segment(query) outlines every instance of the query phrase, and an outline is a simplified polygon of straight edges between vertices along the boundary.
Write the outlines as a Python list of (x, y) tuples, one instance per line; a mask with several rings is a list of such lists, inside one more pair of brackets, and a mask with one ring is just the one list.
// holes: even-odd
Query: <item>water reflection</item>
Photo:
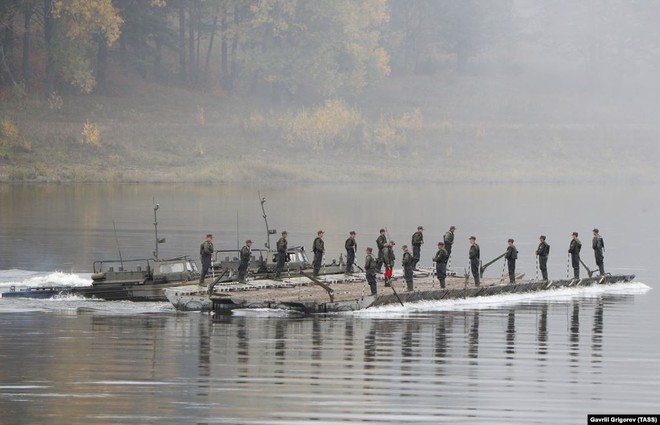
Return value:
[[(508, 313), (507, 323), (506, 338), (506, 349), (505, 351), (507, 355), (506, 358), (508, 360), (513, 360), (513, 354), (515, 354), (515, 338), (516, 334), (515, 323), (515, 310), (511, 309)], [(510, 366), (512, 362), (507, 362), (507, 365)]]
[(577, 301), (572, 301), (572, 312), (570, 320), (570, 331), (569, 335), (570, 345), (569, 354), (572, 365), (571, 367), (578, 367), (577, 363), (579, 362), (579, 344), (580, 336), (579, 338), (580, 326), (579, 316), (580, 308), (580, 303)]
[(548, 304), (543, 304), (540, 308), (541, 312), (538, 324), (537, 338), (538, 346), (537, 352), (539, 361), (542, 362), (541, 365), (548, 359), (546, 359), (548, 344)]
[(444, 312), (440, 312), (438, 316), (434, 339), (435, 341), (434, 347), (435, 363), (439, 365), (444, 365), (446, 362), (446, 358), (448, 355), (448, 335), (451, 331), (452, 323), (451, 318), (453, 317), (450, 313)]
[[(479, 311), (474, 311), (472, 319), (472, 324), (470, 328), (468, 340), (468, 357), (471, 359), (477, 359), (479, 352)], [(478, 364), (474, 361), (469, 363), (471, 365), (476, 365)]]
[[(602, 359), (608, 352), (604, 344), (604, 306), (615, 312), (631, 300), (617, 295), (560, 304), (540, 303), (504, 309), (428, 312), (421, 316), (378, 317), (328, 316), (302, 319), (250, 316), (220, 316), (211, 320), (205, 315), (114, 316), (79, 313), (72, 320), (61, 315), (31, 324), (27, 319), (20, 327), (7, 324), (7, 315), (0, 315), (0, 336), (3, 342), (0, 351), (4, 365), (0, 372), (0, 382), (40, 382), (50, 388), (21, 390), (21, 396), (12, 395), (17, 391), (0, 388), (0, 408), (26, 415), (26, 422), (37, 422), (34, 412), (49, 410), (73, 423), (108, 422), (91, 415), (93, 403), (83, 401), (83, 393), (104, 396), (102, 411), (107, 415), (131, 415), (144, 423), (156, 406), (172, 418), (196, 417), (201, 424), (213, 418), (234, 424), (252, 421), (289, 423), (317, 421), (354, 422), (358, 417), (365, 421), (399, 423), (404, 415), (411, 422), (433, 423), (440, 416), (459, 411), (461, 416), (482, 417), (485, 408), (500, 421), (516, 422), (515, 412), (535, 413), (526, 403), (533, 400), (550, 412), (559, 391), (572, 399), (599, 401), (612, 396), (608, 383), (621, 377), (616, 368), (607, 368)], [(28, 399), (37, 409), (22, 409), (11, 401), (16, 398)], [(64, 407), (59, 398), (47, 394), (67, 394), (75, 401)], [(580, 350), (580, 331), (583, 341), (590, 338), (591, 350)], [(33, 335), (25, 329), (45, 329), (40, 335)], [(38, 370), (25, 366), (37, 363), (43, 366)], [(637, 400), (650, 396), (636, 393)], [(645, 376), (634, 376), (643, 383)], [(65, 333), (49, 331), (62, 328)]]
[(210, 329), (211, 323), (208, 321), (199, 321), (198, 326), (198, 339), (199, 343), (198, 366), (198, 388), (197, 395), (201, 397), (205, 397), (209, 396), (209, 392), (211, 371), (210, 365), (211, 363), (211, 352)]

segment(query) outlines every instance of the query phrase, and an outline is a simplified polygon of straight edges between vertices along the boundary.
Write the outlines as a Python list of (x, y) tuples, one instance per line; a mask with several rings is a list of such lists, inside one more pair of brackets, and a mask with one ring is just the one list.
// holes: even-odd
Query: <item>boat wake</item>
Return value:
[(18, 290), (24, 288), (50, 287), (55, 286), (90, 286), (92, 282), (91, 273), (66, 273), (57, 271), (53, 272), (39, 272), (13, 269), (8, 270), (0, 270), (0, 292), (6, 292), (13, 286)]
[(641, 282), (632, 282), (607, 285), (597, 285), (573, 288), (566, 288), (537, 292), (505, 294), (485, 297), (477, 297), (461, 299), (455, 299), (440, 301), (422, 301), (414, 303), (409, 303), (402, 306), (398, 304), (391, 304), (352, 312), (340, 313), (353, 315), (375, 317), (390, 317), (394, 314), (404, 314), (428, 311), (451, 311), (497, 309), (506, 306), (544, 301), (561, 303), (570, 301), (576, 298), (595, 298), (604, 294), (627, 294), (631, 295), (644, 294), (652, 288)]

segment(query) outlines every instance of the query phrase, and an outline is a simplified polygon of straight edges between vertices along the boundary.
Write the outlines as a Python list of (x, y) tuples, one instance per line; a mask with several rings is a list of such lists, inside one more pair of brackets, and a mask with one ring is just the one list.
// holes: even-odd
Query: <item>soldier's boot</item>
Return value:
[(412, 292), (413, 290), (413, 283), (411, 282), (407, 282), (407, 291)]
[(440, 285), (442, 289), (445, 289), (446, 288), (445, 279), (440, 279)]

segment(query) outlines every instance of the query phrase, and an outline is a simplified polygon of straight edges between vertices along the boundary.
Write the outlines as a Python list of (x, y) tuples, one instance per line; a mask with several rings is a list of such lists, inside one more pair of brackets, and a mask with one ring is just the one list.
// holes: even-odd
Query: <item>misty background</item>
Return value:
[(231, 0), (157, 0), (145, 1), (5, 0), (0, 7), (0, 178), (5, 181), (224, 182), (228, 183), (394, 181), (575, 183), (657, 182), (660, 45), (660, 1), (586, 0), (581, 2), (517, 0), (470, 1), (400, 0), (325, 1)]

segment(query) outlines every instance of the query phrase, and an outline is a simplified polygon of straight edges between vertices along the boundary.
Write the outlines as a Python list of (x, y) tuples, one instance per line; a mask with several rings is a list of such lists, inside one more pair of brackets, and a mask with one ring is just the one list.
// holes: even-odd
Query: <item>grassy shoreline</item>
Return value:
[[(265, 124), (255, 124), (255, 117), (287, 125), (293, 110), (277, 110), (259, 100), (240, 100), (154, 85), (139, 86), (133, 93), (120, 96), (70, 96), (63, 98), (61, 109), (51, 109), (45, 100), (29, 98), (19, 102), (0, 103), (0, 118), (9, 119), (32, 149), (11, 149), (0, 156), (0, 182), (52, 182), (173, 183), (178, 182), (223, 184), (277, 182), (283, 183), (414, 182), (459, 183), (658, 183), (660, 179), (654, 161), (659, 157), (656, 138), (657, 128), (643, 122), (630, 124), (623, 116), (618, 123), (601, 118), (599, 124), (566, 111), (565, 115), (546, 119), (539, 113), (533, 116), (523, 114), (524, 102), (508, 101), (516, 107), (497, 116), (480, 106), (479, 88), (470, 82), (452, 89), (442, 86), (423, 95), (412, 78), (390, 90), (389, 86), (375, 87), (355, 101), (355, 107), (372, 114), (370, 121), (377, 122), (377, 114), (394, 115), (420, 108), (423, 123), (391, 145), (365, 144), (354, 139), (319, 148), (305, 143), (291, 144)], [(98, 146), (81, 143), (84, 123), (94, 123), (100, 134)], [(443, 102), (430, 102), (442, 92)], [(394, 97), (386, 104), (380, 104), (384, 96)], [(506, 90), (502, 95), (514, 96)]]

